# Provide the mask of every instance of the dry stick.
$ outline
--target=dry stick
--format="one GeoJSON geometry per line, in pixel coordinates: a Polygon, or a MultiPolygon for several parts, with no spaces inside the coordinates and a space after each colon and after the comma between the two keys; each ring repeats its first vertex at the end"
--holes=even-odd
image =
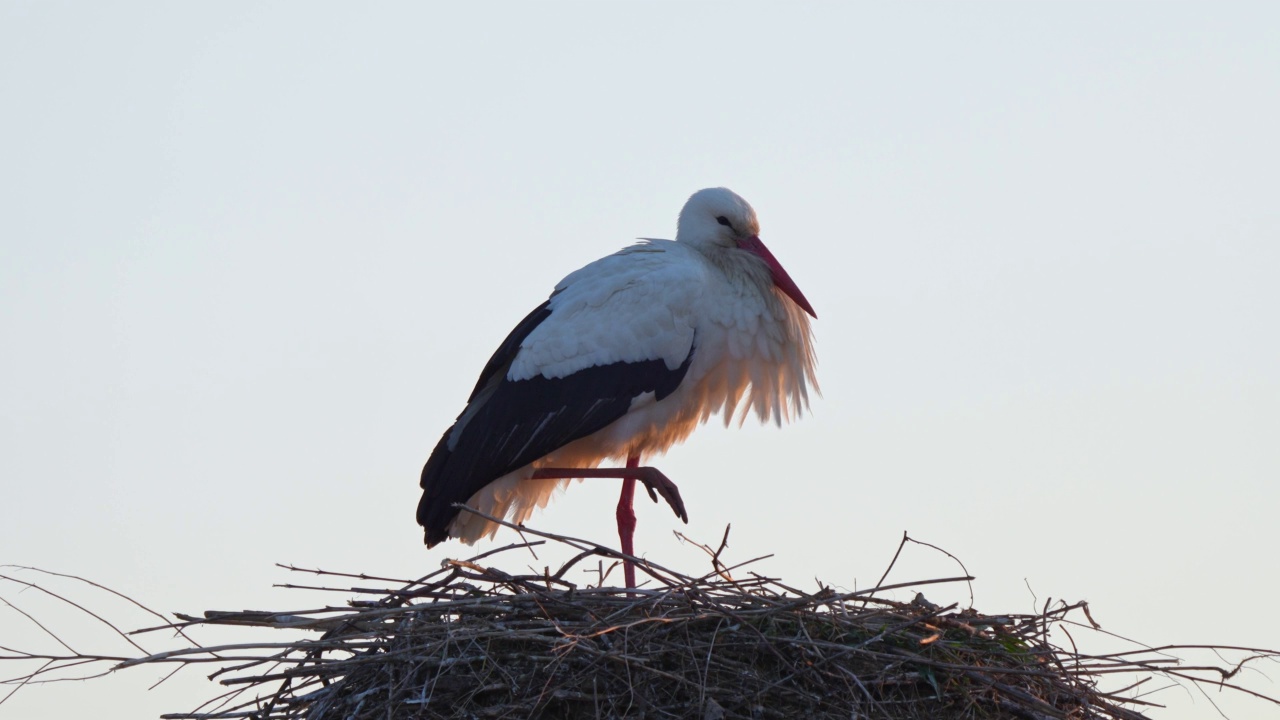
{"type": "MultiPolygon", "coordinates": [[[[971,575],[961,561],[955,556],[949,552],[937,546],[907,537],[904,530],[904,538],[918,544],[931,548],[948,556],[959,565],[966,576],[971,575]]],[[[972,584],[972,577],[968,583],[969,595],[969,607],[973,608],[974,598],[972,584]]]]}
{"type": "Polygon", "coordinates": [[[0,700],[0,705],[2,705],[19,690],[26,686],[31,679],[42,673],[51,665],[56,661],[49,659],[36,671],[22,678],[20,682],[16,684],[14,688],[4,695],[0,700]]]}
{"type": "MultiPolygon", "coordinates": [[[[159,662],[215,662],[219,660],[269,660],[264,658],[216,657],[201,658],[189,656],[219,652],[227,652],[245,650],[271,650],[275,649],[300,650],[325,646],[329,649],[342,649],[346,647],[362,648],[375,646],[375,643],[350,643],[345,638],[331,641],[319,640],[306,640],[295,642],[277,642],[241,643],[222,645],[213,647],[183,648],[157,653],[139,658],[125,659],[117,665],[116,670],[143,664],[159,662]]],[[[306,658],[300,658],[293,662],[306,662],[306,658]]]]}
{"type": "MultiPolygon", "coordinates": [[[[899,558],[900,554],[908,539],[908,533],[904,530],[902,539],[899,544],[888,566],[880,578],[877,582],[877,589],[884,582],[899,558]]],[[[873,589],[867,596],[868,600],[877,590],[873,589]]]]}
{"type": "Polygon", "coordinates": [[[884,706],[874,698],[858,676],[854,673],[846,668],[837,668],[855,683],[870,702],[873,707],[879,710],[890,720],[892,720],[892,717],[884,706]]]}
{"type": "MultiPolygon", "coordinates": [[[[26,684],[38,685],[68,682],[80,682],[108,675],[113,671],[109,669],[98,673],[68,677],[56,677],[40,679],[35,679],[36,675],[32,674],[26,684]]],[[[47,674],[54,671],[60,671],[85,665],[89,665],[105,660],[105,658],[92,656],[81,658],[68,659],[57,666],[41,672],[41,674],[47,674]]],[[[22,678],[15,678],[12,680],[19,680],[22,678]]]]}
{"type": "Polygon", "coordinates": [[[175,666],[173,670],[168,673],[155,683],[148,687],[148,690],[153,690],[160,685],[175,675],[186,666],[180,664],[175,666]]]}
{"type": "MultiPolygon", "coordinates": [[[[563,578],[567,571],[584,559],[597,555],[594,551],[582,551],[566,562],[560,568],[552,577],[558,580],[563,578]]],[[[602,575],[601,581],[604,579],[602,575]]]]}
{"type": "Polygon", "coordinates": [[[728,582],[735,582],[728,574],[728,570],[720,560],[720,556],[727,546],[727,541],[731,526],[727,524],[725,530],[720,546],[717,550],[712,551],[708,545],[693,540],[679,531],[673,531],[676,537],[683,541],[693,545],[704,551],[711,559],[713,569],[713,573],[721,576],[728,582]]]}
{"type": "Polygon", "coordinates": [[[408,581],[398,578],[392,578],[370,575],[363,573],[350,573],[330,571],[316,568],[303,568],[291,564],[273,563],[276,567],[287,570],[291,572],[297,572],[322,576],[340,577],[363,580],[371,580],[388,582],[393,583],[403,583],[408,581]]]}
{"type": "Polygon", "coordinates": [[[95,613],[72,601],[48,590],[36,584],[14,578],[0,573],[0,579],[7,580],[42,592],[76,608],[110,628],[127,642],[141,652],[146,653],[149,652],[134,641],[125,633],[114,625],[95,613]]]}
{"type": "MultiPolygon", "coordinates": [[[[1160,646],[1145,647],[1139,650],[1122,651],[1100,655],[1089,655],[1085,657],[1094,658],[1106,658],[1119,657],[1150,652],[1165,654],[1172,650],[1194,650],[1219,651],[1226,650],[1253,653],[1253,655],[1241,663],[1256,659],[1280,659],[1280,651],[1257,648],[1248,646],[1189,644],[1169,644],[1160,646]]],[[[1236,671],[1224,676],[1224,679],[1234,675],[1236,671]]]]}
{"type": "MultiPolygon", "coordinates": [[[[1223,688],[1228,688],[1239,691],[1270,702],[1280,707],[1280,698],[1274,698],[1233,683],[1229,683],[1221,680],[1215,680],[1199,677],[1184,673],[1181,669],[1162,668],[1161,673],[1189,680],[1208,698],[1201,685],[1206,683],[1223,688]]],[[[1216,668],[1191,668],[1206,670],[1219,670],[1216,668]]]]}
{"type": "Polygon", "coordinates": [[[885,586],[881,585],[898,561],[900,555],[907,542],[911,542],[929,547],[945,554],[957,562],[965,573],[965,581],[969,583],[970,605],[972,608],[974,599],[972,585],[973,578],[960,560],[950,553],[934,545],[910,538],[907,531],[904,531],[902,539],[899,544],[890,563],[880,578],[877,582],[877,587],[867,591],[862,591],[867,593],[866,599],[870,600],[875,593],[893,587],[901,587],[912,583],[885,586]]]}
{"type": "MultiPolygon", "coordinates": [[[[364,575],[355,575],[318,569],[306,569],[277,563],[277,566],[293,571],[311,573],[318,575],[353,577],[382,580],[389,582],[402,584],[401,593],[409,593],[413,587],[425,585],[428,580],[439,575],[450,572],[451,568],[445,567],[412,581],[392,578],[382,578],[364,575]]],[[[529,547],[530,548],[545,544],[546,540],[538,540],[511,544],[484,552],[471,558],[470,562],[475,562],[486,557],[513,549],[529,547]]],[[[302,587],[296,586],[284,585],[280,587],[302,587]]],[[[345,589],[335,589],[334,591],[348,591],[345,589]]],[[[387,593],[394,594],[394,590],[387,593]]]]}
{"type": "MultiPolygon", "coordinates": [[[[132,604],[164,622],[165,616],[127,595],[80,576],[49,571],[34,567],[17,565],[0,565],[0,567],[12,567],[64,578],[71,579],[84,583],[116,596],[132,604]]],[[[178,629],[178,634],[194,645],[200,644],[178,629]]]]}
{"type": "Polygon", "coordinates": [[[50,630],[32,616],[20,608],[14,605],[4,598],[0,598],[0,602],[3,602],[7,606],[21,614],[29,620],[57,642],[74,655],[79,655],[78,651],[71,647],[56,634],[50,630]]]}
{"type": "MultiPolygon", "coordinates": [[[[519,526],[462,504],[454,504],[458,509],[472,514],[505,527],[522,530],[533,535],[557,541],[580,550],[594,549],[601,555],[631,561],[656,580],[669,584],[669,581],[654,574],[656,570],[687,582],[688,578],[677,572],[673,571],[644,559],[610,548],[588,540],[541,531],[523,526],[519,526]]],[[[641,588],[629,588],[630,592],[641,588]]]]}

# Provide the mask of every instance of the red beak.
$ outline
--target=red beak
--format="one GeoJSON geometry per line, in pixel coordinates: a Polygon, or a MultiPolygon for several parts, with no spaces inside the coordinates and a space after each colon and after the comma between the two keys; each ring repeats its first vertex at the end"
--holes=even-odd
{"type": "Polygon", "coordinates": [[[741,248],[758,256],[764,260],[770,269],[775,285],[801,308],[816,319],[816,313],[801,291],[782,266],[763,243],[758,236],[751,236],[740,243],[741,248]]]}

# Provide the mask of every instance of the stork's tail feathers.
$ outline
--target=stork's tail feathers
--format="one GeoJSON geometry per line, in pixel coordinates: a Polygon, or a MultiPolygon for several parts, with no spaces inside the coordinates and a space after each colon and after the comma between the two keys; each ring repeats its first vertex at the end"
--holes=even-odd
{"type": "Polygon", "coordinates": [[[416,515],[418,524],[424,527],[424,543],[429,548],[449,538],[448,528],[459,511],[452,504],[465,499],[453,499],[444,496],[440,475],[450,453],[446,447],[449,434],[446,431],[423,468],[420,485],[424,492],[417,507],[416,515]]]}
{"type": "Polygon", "coordinates": [[[446,477],[452,471],[446,469],[452,454],[446,447],[450,432],[446,432],[424,467],[420,484],[424,492],[417,508],[417,522],[424,527],[424,542],[428,548],[451,538],[456,538],[467,544],[472,544],[486,536],[492,537],[500,527],[497,523],[459,509],[454,504],[464,503],[494,517],[504,518],[517,525],[524,523],[535,510],[545,507],[555,492],[567,484],[568,480],[563,478],[535,479],[527,468],[518,468],[483,485],[468,496],[467,489],[458,483],[450,483],[446,477]]]}

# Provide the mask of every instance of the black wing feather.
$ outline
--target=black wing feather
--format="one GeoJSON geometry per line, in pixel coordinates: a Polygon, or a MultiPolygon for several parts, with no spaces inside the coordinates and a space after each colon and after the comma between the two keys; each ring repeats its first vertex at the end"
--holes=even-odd
{"type": "Polygon", "coordinates": [[[634,397],[651,391],[659,401],[675,390],[685,376],[693,356],[693,347],[678,369],[669,369],[663,359],[616,363],[584,369],[563,378],[536,377],[509,382],[505,376],[524,339],[552,313],[545,302],[528,315],[507,337],[486,365],[459,420],[471,414],[451,449],[448,442],[458,422],[445,432],[424,467],[420,484],[424,492],[417,510],[417,520],[425,529],[425,542],[429,547],[448,538],[447,528],[459,511],[451,505],[464,502],[488,483],[567,444],[606,427],[626,413],[634,397]]]}

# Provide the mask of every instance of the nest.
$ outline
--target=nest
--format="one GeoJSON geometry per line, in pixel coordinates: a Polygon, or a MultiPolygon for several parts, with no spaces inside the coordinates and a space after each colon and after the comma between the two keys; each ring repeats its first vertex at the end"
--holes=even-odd
{"type": "Polygon", "coordinates": [[[121,660],[115,667],[216,662],[212,676],[231,690],[192,712],[163,715],[174,720],[250,719],[403,720],[422,718],[881,718],[1140,719],[1144,701],[1131,690],[1157,674],[1225,688],[1244,663],[1276,653],[1255,651],[1233,668],[1212,668],[1209,678],[1191,673],[1161,648],[1092,656],[1056,646],[1050,637],[1055,628],[1076,624],[1095,627],[1084,603],[1059,604],[1038,614],[983,615],[975,610],[936,606],[918,595],[912,603],[878,597],[888,589],[969,581],[968,576],[890,585],[854,592],[804,592],[741,567],[726,567],[709,547],[714,571],[694,578],[633,557],[647,581],[638,589],[579,586],[565,579],[569,570],[596,564],[601,582],[621,554],[593,543],[524,529],[547,540],[519,543],[467,560],[448,560],[438,572],[413,582],[290,567],[295,571],[382,584],[378,587],[318,588],[362,596],[344,606],[288,612],[210,612],[162,626],[183,632],[190,626],[241,626],[305,632],[300,639],[187,648],[121,660]],[[578,554],[553,573],[514,575],[492,566],[493,557],[547,542],[565,544],[578,554]],[[1126,687],[1103,691],[1100,680],[1131,678],[1126,687]]]}

